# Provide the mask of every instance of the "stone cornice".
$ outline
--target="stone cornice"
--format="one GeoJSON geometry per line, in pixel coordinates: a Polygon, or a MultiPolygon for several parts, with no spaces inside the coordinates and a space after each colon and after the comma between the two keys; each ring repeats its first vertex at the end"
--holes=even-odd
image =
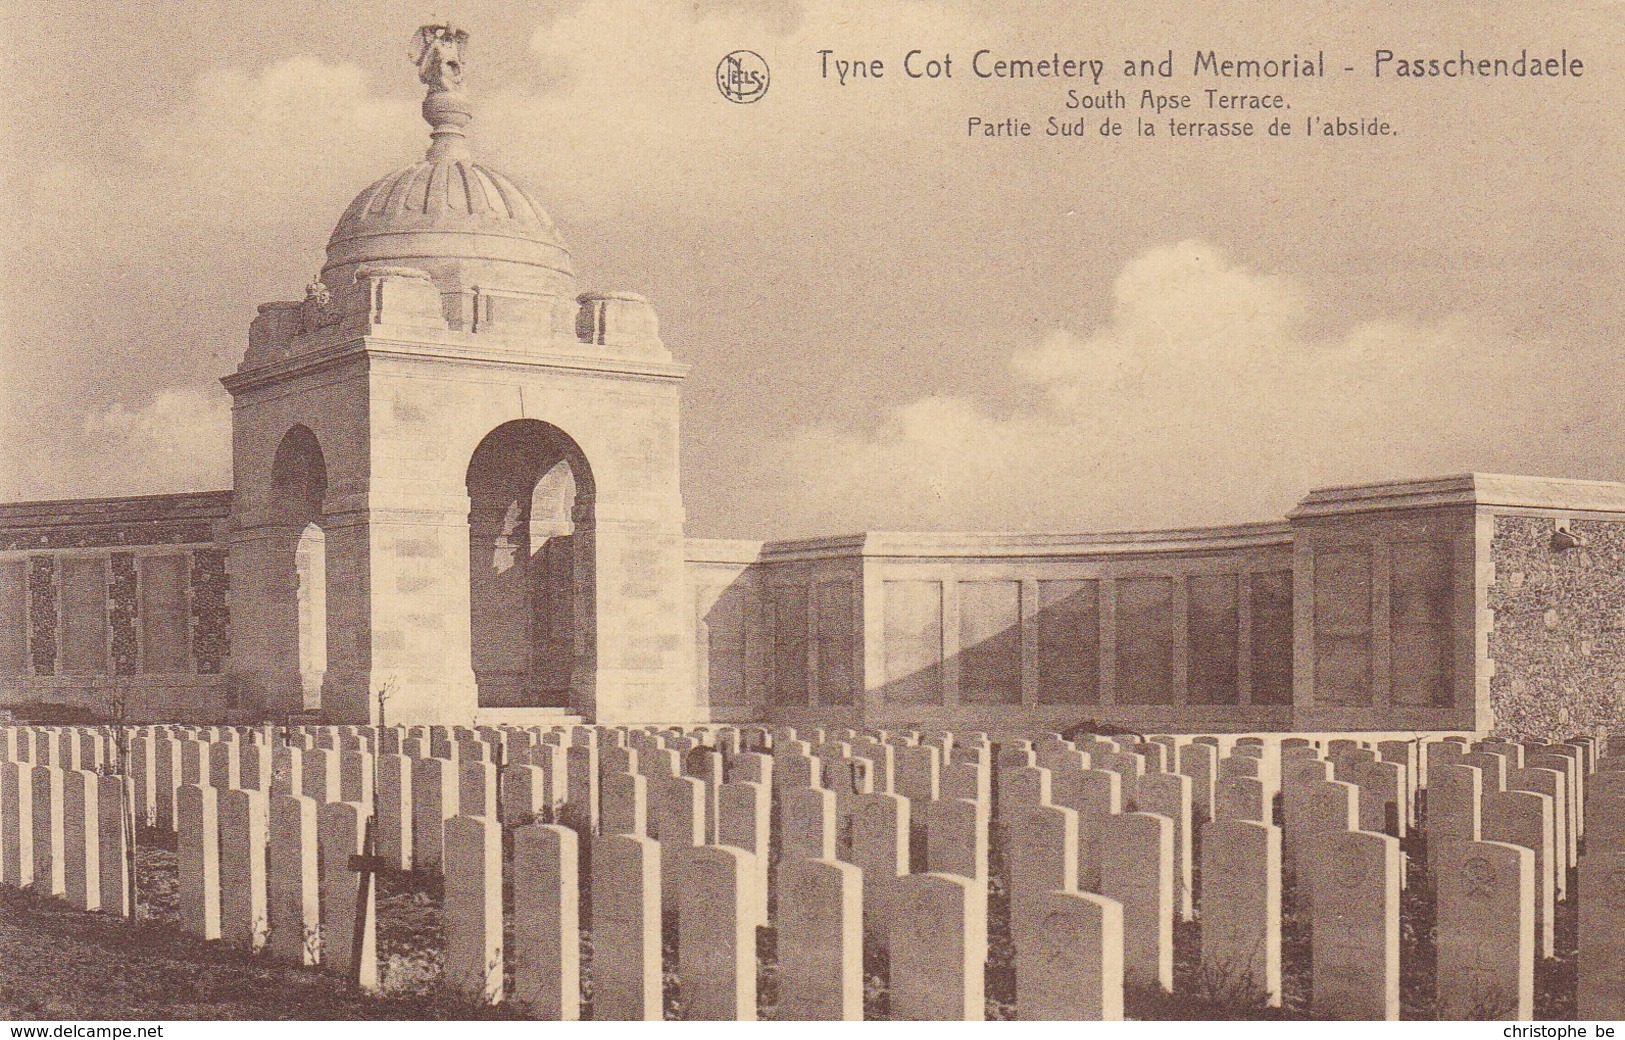
{"type": "Polygon", "coordinates": [[[65,526],[79,527],[150,522],[180,522],[196,520],[223,520],[229,515],[235,492],[225,490],[140,496],[30,501],[0,504],[0,528],[41,528],[65,526]]]}
{"type": "Polygon", "coordinates": [[[1460,507],[1489,507],[1596,512],[1625,512],[1625,484],[1611,482],[1474,473],[1437,478],[1386,482],[1315,489],[1288,515],[1293,520],[1376,511],[1460,507]]]}
{"type": "Polygon", "coordinates": [[[371,335],[336,343],[252,369],[243,370],[221,377],[221,383],[232,395],[363,359],[382,359],[517,369],[536,369],[593,373],[635,380],[678,381],[686,376],[690,367],[682,363],[559,352],[521,352],[472,346],[447,340],[432,341],[371,335]]]}
{"type": "Polygon", "coordinates": [[[1054,558],[1184,553],[1193,554],[1288,547],[1293,539],[1290,525],[1283,523],[1261,523],[1209,528],[1138,532],[1084,533],[977,533],[871,532],[824,538],[762,542],[735,540],[688,539],[685,552],[689,563],[779,563],[846,558],[952,558],[981,559],[1054,558]]]}

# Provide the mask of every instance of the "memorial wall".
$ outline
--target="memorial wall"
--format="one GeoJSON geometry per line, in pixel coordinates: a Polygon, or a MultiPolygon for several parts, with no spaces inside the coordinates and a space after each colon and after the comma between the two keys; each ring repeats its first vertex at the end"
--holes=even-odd
{"type": "Polygon", "coordinates": [[[1314,491],[1280,524],[1111,535],[969,535],[872,533],[843,539],[760,543],[689,540],[696,611],[698,686],[715,719],[1003,730],[1064,727],[1090,721],[1134,728],[1199,731],[1489,731],[1541,739],[1618,722],[1625,693],[1625,500],[1625,486],[1593,482],[1473,475],[1314,491]]]}
{"type": "Polygon", "coordinates": [[[230,491],[191,494],[0,505],[0,707],[28,716],[54,718],[109,718],[122,711],[131,719],[218,719],[231,707],[228,681],[230,628],[226,525],[232,499],[230,491]]]}
{"type": "MultiPolygon", "coordinates": [[[[1011,730],[1057,728],[1087,722],[1166,731],[1497,731],[1534,739],[1622,723],[1625,691],[1625,484],[1476,475],[1314,491],[1281,523],[1126,534],[868,534],[787,542],[687,540],[687,579],[696,665],[693,690],[673,690],[673,719],[1011,730]]],[[[218,721],[254,713],[232,676],[227,530],[233,494],[211,493],[0,506],[0,706],[24,715],[78,712],[80,717],[218,721]]],[[[545,618],[530,626],[536,641],[550,644],[545,618]]]]}

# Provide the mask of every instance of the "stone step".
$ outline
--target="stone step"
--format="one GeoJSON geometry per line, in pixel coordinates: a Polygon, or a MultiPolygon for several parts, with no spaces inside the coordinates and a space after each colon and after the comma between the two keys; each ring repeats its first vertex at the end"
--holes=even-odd
{"type": "Polygon", "coordinates": [[[585,724],[583,716],[571,712],[569,708],[555,707],[480,707],[475,714],[475,726],[553,727],[558,726],[567,727],[585,724]]]}

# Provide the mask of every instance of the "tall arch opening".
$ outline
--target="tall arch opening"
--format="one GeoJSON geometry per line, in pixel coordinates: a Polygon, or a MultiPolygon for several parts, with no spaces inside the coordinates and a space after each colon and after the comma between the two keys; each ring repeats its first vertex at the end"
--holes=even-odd
{"type": "Polygon", "coordinates": [[[466,475],[469,497],[471,649],[481,707],[561,707],[590,703],[596,658],[593,482],[588,462],[575,441],[557,427],[535,420],[516,420],[491,431],[475,450],[466,475]]]}
{"type": "Polygon", "coordinates": [[[304,425],[296,425],[283,436],[273,462],[272,481],[273,507],[286,530],[292,550],[287,588],[292,594],[284,604],[289,630],[296,633],[296,662],[304,709],[319,708],[327,669],[326,536],[322,524],[328,477],[322,451],[313,433],[304,425]]]}

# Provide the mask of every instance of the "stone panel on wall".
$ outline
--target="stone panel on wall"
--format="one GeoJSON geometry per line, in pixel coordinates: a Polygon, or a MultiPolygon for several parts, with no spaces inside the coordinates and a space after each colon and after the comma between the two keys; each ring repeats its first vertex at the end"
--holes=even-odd
{"type": "Polygon", "coordinates": [[[61,560],[62,577],[61,582],[61,666],[64,674],[102,674],[108,670],[108,643],[109,631],[108,602],[109,586],[108,561],[105,557],[85,558],[68,557],[61,560]]]}
{"type": "Polygon", "coordinates": [[[57,663],[57,635],[58,617],[55,557],[50,556],[32,556],[29,561],[29,613],[30,651],[32,670],[35,675],[55,674],[57,663]]]}
{"type": "Polygon", "coordinates": [[[18,676],[28,674],[28,611],[26,562],[22,560],[0,561],[0,676],[18,676]]]}
{"type": "Polygon", "coordinates": [[[937,581],[898,580],[884,582],[885,698],[888,702],[908,704],[943,704],[942,656],[942,583],[937,581]]]}
{"type": "Polygon", "coordinates": [[[1250,637],[1250,702],[1256,705],[1291,705],[1293,697],[1294,616],[1293,609],[1293,574],[1289,571],[1254,572],[1249,577],[1250,637]]]}
{"type": "Polygon", "coordinates": [[[775,604],[766,589],[753,589],[742,603],[745,643],[744,678],[746,702],[755,705],[766,705],[774,702],[775,604]]]}
{"type": "Polygon", "coordinates": [[[1520,740],[1555,740],[1603,728],[1618,732],[1625,728],[1625,598],[1625,523],[1595,520],[1574,520],[1571,530],[1584,544],[1561,551],[1553,549],[1554,521],[1550,517],[1495,516],[1491,550],[1496,578],[1488,593],[1494,617],[1488,649],[1494,665],[1490,694],[1496,733],[1520,740]]]}
{"type": "Polygon", "coordinates": [[[226,551],[217,549],[197,549],[192,554],[191,584],[192,652],[197,672],[201,674],[221,674],[230,649],[230,617],[228,605],[229,582],[226,551]]]}
{"type": "Polygon", "coordinates": [[[1238,643],[1239,633],[1238,579],[1236,575],[1221,574],[1217,575],[1193,575],[1188,582],[1188,641],[1187,702],[1193,704],[1235,704],[1239,702],[1238,643]]]}
{"type": "Polygon", "coordinates": [[[1044,704],[1094,704],[1099,698],[1099,652],[1100,626],[1098,581],[1092,580],[1040,580],[1038,586],[1037,636],[1038,648],[1037,700],[1044,704]]]}
{"type": "Polygon", "coordinates": [[[784,706],[804,706],[809,703],[808,630],[807,589],[802,585],[775,586],[771,593],[774,606],[774,704],[784,706]]]}
{"type": "Polygon", "coordinates": [[[1314,565],[1315,668],[1314,685],[1316,703],[1332,705],[1368,705],[1371,699],[1372,583],[1370,549],[1362,547],[1347,547],[1316,553],[1314,565]]]}
{"type": "Polygon", "coordinates": [[[1392,570],[1390,593],[1391,698],[1393,704],[1446,707],[1452,703],[1454,618],[1453,547],[1449,541],[1396,542],[1391,548],[1392,570]]]}
{"type": "Polygon", "coordinates": [[[969,581],[958,584],[960,615],[959,699],[962,704],[1019,704],[1021,700],[1021,624],[1020,581],[969,581]]]}
{"type": "Polygon", "coordinates": [[[146,672],[190,672],[190,630],[188,610],[189,559],[184,555],[144,556],[140,561],[140,614],[142,641],[142,669],[146,672]]]}
{"type": "Polygon", "coordinates": [[[815,586],[818,665],[818,697],[820,704],[844,706],[854,704],[857,682],[854,661],[854,633],[855,627],[853,582],[845,580],[821,583],[815,586]]]}
{"type": "Polygon", "coordinates": [[[112,664],[114,675],[127,676],[136,674],[140,663],[140,652],[136,633],[138,584],[135,557],[129,552],[115,552],[110,555],[111,578],[108,590],[112,664]]]}
{"type": "Polygon", "coordinates": [[[700,588],[696,593],[702,602],[710,601],[699,620],[705,635],[702,649],[706,656],[708,701],[714,705],[739,705],[748,703],[745,679],[747,642],[746,617],[747,588],[741,584],[720,588],[700,588]]]}
{"type": "Polygon", "coordinates": [[[1166,578],[1129,578],[1116,581],[1116,674],[1115,701],[1122,704],[1173,704],[1176,700],[1173,684],[1174,627],[1173,622],[1173,580],[1166,578]]]}

